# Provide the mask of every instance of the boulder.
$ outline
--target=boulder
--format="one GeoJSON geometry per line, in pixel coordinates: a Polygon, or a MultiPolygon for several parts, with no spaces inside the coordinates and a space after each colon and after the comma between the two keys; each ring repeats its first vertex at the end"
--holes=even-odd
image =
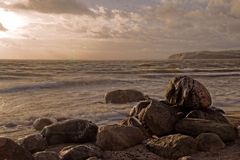
{"type": "Polygon", "coordinates": [[[122,150],[133,146],[140,143],[144,140],[144,135],[140,129],[136,127],[129,126],[113,125],[108,125],[100,128],[99,132],[98,132],[96,144],[104,150],[122,150]]]}
{"type": "Polygon", "coordinates": [[[185,116],[188,118],[194,118],[203,119],[210,120],[220,123],[228,123],[229,125],[229,122],[221,112],[209,109],[204,109],[206,110],[194,110],[190,112],[190,113],[185,116]]]}
{"type": "Polygon", "coordinates": [[[57,122],[57,120],[53,118],[43,117],[41,118],[39,118],[34,121],[33,126],[36,130],[40,131],[46,126],[48,126],[52,124],[57,122]]]}
{"type": "Polygon", "coordinates": [[[73,120],[68,120],[61,122],[56,123],[51,125],[44,128],[41,133],[42,133],[43,137],[45,137],[49,145],[59,144],[66,143],[82,143],[94,141],[96,140],[96,137],[98,129],[97,125],[93,123],[90,121],[78,119],[71,119],[73,120]]]}
{"type": "Polygon", "coordinates": [[[158,155],[162,157],[176,159],[185,156],[187,156],[195,152],[196,152],[196,147],[194,139],[190,136],[178,134],[174,134],[174,135],[165,136],[163,137],[149,140],[146,145],[149,150],[158,155]]]}
{"type": "Polygon", "coordinates": [[[21,146],[30,152],[33,153],[45,150],[47,147],[47,142],[45,138],[40,134],[32,134],[34,135],[30,135],[20,139],[18,141],[21,146]]]}
{"type": "Polygon", "coordinates": [[[123,104],[131,102],[137,102],[145,99],[145,98],[144,94],[139,91],[135,90],[117,90],[109,92],[105,95],[105,99],[106,103],[121,104],[123,104]]]}
{"type": "Polygon", "coordinates": [[[171,105],[175,105],[187,109],[191,109],[189,110],[195,109],[208,108],[211,104],[212,102],[210,94],[206,88],[199,82],[187,76],[178,76],[171,80],[168,85],[166,89],[166,98],[167,102],[171,105]]]}
{"type": "Polygon", "coordinates": [[[213,133],[203,133],[201,134],[195,138],[196,143],[198,150],[203,151],[213,152],[218,151],[224,148],[225,146],[224,142],[221,139],[217,134],[213,133]]]}
{"type": "Polygon", "coordinates": [[[80,145],[73,147],[67,147],[63,149],[60,153],[61,160],[85,160],[91,157],[100,157],[102,156],[102,152],[101,149],[96,146],[92,144],[82,144],[84,145],[80,145]]]}
{"type": "Polygon", "coordinates": [[[233,125],[224,123],[219,123],[209,120],[198,119],[190,118],[184,118],[176,124],[175,128],[178,133],[180,133],[190,135],[195,137],[202,133],[214,133],[218,135],[222,140],[226,142],[235,140],[237,137],[237,131],[235,127],[233,125]]]}
{"type": "Polygon", "coordinates": [[[0,159],[3,160],[32,160],[34,159],[30,153],[31,152],[29,152],[10,139],[2,137],[0,137],[0,159]]]}
{"type": "Polygon", "coordinates": [[[130,148],[122,151],[105,151],[103,155],[103,159],[108,160],[165,160],[165,159],[160,157],[157,155],[151,152],[143,145],[137,145],[135,146],[130,148]]]}
{"type": "Polygon", "coordinates": [[[136,115],[145,128],[147,129],[150,134],[153,134],[159,136],[165,135],[171,133],[174,128],[177,118],[175,114],[176,114],[174,110],[163,102],[162,101],[150,100],[149,99],[149,104],[147,107],[143,107],[141,111],[140,112],[138,111],[134,113],[131,114],[136,115]]]}
{"type": "Polygon", "coordinates": [[[152,103],[152,100],[144,100],[146,101],[142,101],[138,102],[135,106],[133,106],[129,114],[129,116],[133,116],[138,117],[138,115],[141,111],[152,103]]]}
{"type": "Polygon", "coordinates": [[[33,155],[35,159],[36,160],[60,160],[60,159],[59,155],[55,152],[49,151],[45,151],[41,152],[38,152],[33,155]]]}
{"type": "Polygon", "coordinates": [[[195,160],[193,157],[189,156],[186,156],[178,158],[178,160],[195,160]]]}

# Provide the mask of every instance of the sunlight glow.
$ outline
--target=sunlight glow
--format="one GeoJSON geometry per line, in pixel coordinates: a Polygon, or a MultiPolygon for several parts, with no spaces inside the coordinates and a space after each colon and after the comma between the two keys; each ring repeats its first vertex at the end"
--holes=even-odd
{"type": "Polygon", "coordinates": [[[14,31],[26,25],[27,24],[24,18],[21,16],[13,12],[2,10],[4,9],[0,9],[0,24],[1,22],[3,26],[9,31],[14,31]]]}

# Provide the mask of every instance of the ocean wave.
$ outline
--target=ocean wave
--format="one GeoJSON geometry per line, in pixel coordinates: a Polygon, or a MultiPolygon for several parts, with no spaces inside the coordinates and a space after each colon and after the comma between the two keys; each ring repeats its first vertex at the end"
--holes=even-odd
{"type": "Polygon", "coordinates": [[[0,94],[11,93],[19,92],[24,91],[32,91],[48,89],[59,89],[73,87],[87,86],[104,85],[108,84],[108,85],[112,84],[121,83],[131,83],[130,81],[124,80],[115,80],[105,79],[107,80],[102,79],[100,80],[82,80],[76,81],[78,80],[72,81],[64,81],[50,82],[42,83],[27,85],[20,85],[12,87],[0,89],[0,94]]]}
{"type": "Polygon", "coordinates": [[[164,73],[152,74],[148,74],[140,75],[140,77],[145,78],[150,78],[152,79],[166,77],[171,77],[175,76],[186,75],[196,77],[219,77],[236,76],[240,76],[240,72],[211,72],[213,73],[207,72],[186,72],[184,73],[164,73]]]}

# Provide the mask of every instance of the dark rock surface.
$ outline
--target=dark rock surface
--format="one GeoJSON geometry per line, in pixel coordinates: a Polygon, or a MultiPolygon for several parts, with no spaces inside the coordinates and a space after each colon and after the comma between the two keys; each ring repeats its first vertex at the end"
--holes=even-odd
{"type": "Polygon", "coordinates": [[[46,127],[42,130],[42,134],[44,138],[45,137],[49,145],[59,144],[66,143],[82,143],[94,141],[96,138],[98,127],[93,123],[89,121],[85,120],[78,119],[75,119],[71,120],[67,120],[62,122],[56,123],[46,127]]]}
{"type": "Polygon", "coordinates": [[[140,129],[136,127],[126,126],[122,125],[108,125],[100,128],[99,132],[98,132],[96,144],[104,150],[122,150],[133,146],[140,143],[144,140],[144,135],[140,129]]]}
{"type": "Polygon", "coordinates": [[[39,118],[34,121],[33,126],[36,130],[40,131],[46,126],[48,126],[52,124],[57,122],[57,120],[53,118],[43,117],[41,118],[39,118]]]}
{"type": "Polygon", "coordinates": [[[44,151],[42,152],[38,152],[33,155],[35,159],[36,160],[60,160],[60,159],[59,155],[55,152],[48,151],[44,151]]]}

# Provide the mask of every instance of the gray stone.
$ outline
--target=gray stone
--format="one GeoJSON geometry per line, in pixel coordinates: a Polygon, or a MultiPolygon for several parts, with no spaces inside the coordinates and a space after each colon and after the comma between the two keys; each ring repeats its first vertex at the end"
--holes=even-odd
{"type": "Polygon", "coordinates": [[[20,145],[30,152],[33,153],[45,150],[47,146],[47,142],[45,138],[40,134],[32,134],[34,135],[30,135],[20,139],[18,141],[20,145]]]}
{"type": "Polygon", "coordinates": [[[48,126],[52,124],[57,122],[57,120],[53,118],[43,117],[41,118],[39,118],[34,121],[33,126],[36,130],[40,131],[46,126],[48,126]]]}
{"type": "Polygon", "coordinates": [[[176,159],[180,157],[187,156],[195,152],[196,152],[196,147],[194,139],[190,136],[183,135],[179,134],[175,134],[173,135],[166,136],[159,138],[153,139],[148,141],[146,145],[149,150],[158,155],[162,157],[168,158],[172,158],[176,159]]]}
{"type": "Polygon", "coordinates": [[[116,90],[114,91],[109,92],[105,95],[105,99],[106,103],[121,104],[123,104],[131,102],[137,102],[145,99],[145,96],[140,91],[134,90],[116,90]]]}
{"type": "Polygon", "coordinates": [[[136,127],[127,126],[115,125],[108,125],[100,128],[99,132],[98,132],[96,144],[104,150],[122,150],[133,146],[140,143],[144,140],[144,135],[140,129],[136,127]]]}
{"type": "Polygon", "coordinates": [[[32,160],[34,159],[30,153],[31,152],[29,152],[10,139],[2,137],[0,137],[0,159],[3,160],[32,160]]]}
{"type": "Polygon", "coordinates": [[[46,127],[42,130],[42,133],[43,137],[46,137],[46,139],[49,145],[59,144],[66,143],[82,143],[94,141],[96,140],[97,130],[98,132],[98,127],[93,123],[89,121],[85,120],[78,119],[74,119],[72,120],[68,120],[61,122],[56,123],[46,127]]]}
{"type": "Polygon", "coordinates": [[[45,151],[41,152],[38,152],[33,155],[35,159],[36,160],[60,160],[60,159],[59,155],[55,152],[49,151],[45,151]]]}

